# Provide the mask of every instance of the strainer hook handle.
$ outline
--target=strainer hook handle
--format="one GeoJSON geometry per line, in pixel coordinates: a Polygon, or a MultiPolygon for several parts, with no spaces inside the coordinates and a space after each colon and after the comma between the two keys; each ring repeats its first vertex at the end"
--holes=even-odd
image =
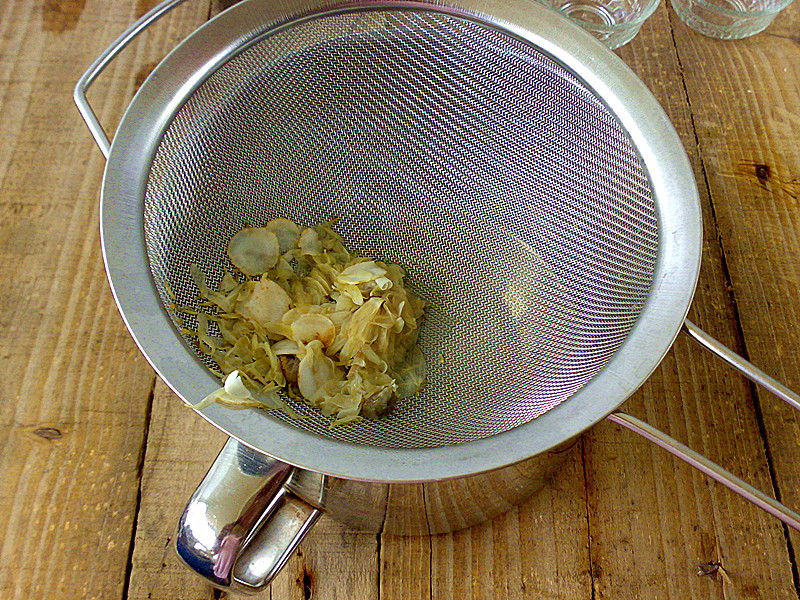
{"type": "Polygon", "coordinates": [[[738,370],[754,383],[766,389],[796,409],[800,411],[800,396],[764,372],[748,361],[731,350],[708,334],[686,318],[683,325],[682,331],[731,366],[738,370]]]}
{"type": "Polygon", "coordinates": [[[77,83],[73,93],[74,100],[91,133],[105,158],[109,157],[111,143],[96,114],[89,104],[87,97],[87,91],[95,80],[115,57],[137,36],[154,22],[186,0],[166,0],[143,15],[111,44],[90,66],[77,83]]]}

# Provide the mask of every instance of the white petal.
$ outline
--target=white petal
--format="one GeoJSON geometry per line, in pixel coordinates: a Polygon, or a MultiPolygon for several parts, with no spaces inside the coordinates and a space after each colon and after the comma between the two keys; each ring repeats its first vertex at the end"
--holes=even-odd
{"type": "Polygon", "coordinates": [[[340,379],[342,375],[341,371],[336,367],[332,360],[322,353],[322,342],[315,340],[308,344],[307,351],[298,368],[298,387],[302,395],[307,399],[313,401],[316,394],[328,381],[340,379]]]}
{"type": "Polygon", "coordinates": [[[252,394],[246,387],[237,371],[232,371],[226,378],[224,382],[224,390],[227,395],[234,399],[247,399],[252,398],[252,394]]]}
{"type": "Polygon", "coordinates": [[[305,344],[315,340],[320,340],[325,347],[329,346],[334,340],[336,333],[334,323],[326,316],[319,314],[310,313],[301,316],[291,324],[292,337],[296,342],[305,344]]]}
{"type": "Polygon", "coordinates": [[[322,253],[322,245],[319,236],[315,230],[310,228],[305,228],[301,234],[298,243],[302,255],[318,255],[322,253]]]}
{"type": "Polygon", "coordinates": [[[265,226],[266,229],[274,233],[278,240],[280,248],[280,252],[284,253],[296,246],[300,233],[299,227],[291,220],[283,218],[278,218],[269,221],[265,226]]]}
{"type": "Polygon", "coordinates": [[[277,283],[266,278],[262,279],[254,284],[250,292],[236,307],[237,312],[247,318],[259,324],[263,325],[267,323],[280,321],[285,314],[290,310],[291,299],[284,289],[277,283]]]}
{"type": "Polygon", "coordinates": [[[274,233],[265,228],[244,228],[233,236],[228,245],[228,255],[232,263],[243,273],[250,276],[260,275],[276,265],[280,256],[280,247],[278,239],[274,233]]]}

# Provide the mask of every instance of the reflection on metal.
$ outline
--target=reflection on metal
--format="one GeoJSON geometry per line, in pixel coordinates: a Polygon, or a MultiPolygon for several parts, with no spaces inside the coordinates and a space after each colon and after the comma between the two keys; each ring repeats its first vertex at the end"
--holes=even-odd
{"type": "Polygon", "coordinates": [[[265,586],[283,565],[290,554],[319,515],[319,510],[290,495],[283,486],[292,473],[290,466],[265,456],[231,439],[227,442],[201,484],[191,498],[180,519],[176,544],[177,552],[187,565],[218,587],[244,593],[253,593],[265,586]]]}
{"type": "Polygon", "coordinates": [[[179,556],[193,569],[218,587],[240,593],[255,593],[269,584],[322,512],[356,529],[402,535],[425,535],[442,533],[467,527],[499,515],[533,495],[558,468],[569,453],[567,443],[560,449],[493,472],[439,482],[390,484],[341,479],[290,467],[230,439],[189,502],[180,520],[176,546],[179,556]]]}
{"type": "Polygon", "coordinates": [[[237,558],[233,569],[234,589],[238,591],[257,592],[270,583],[284,565],[297,546],[321,514],[320,510],[288,494],[282,494],[282,502],[271,514],[237,558]]]}

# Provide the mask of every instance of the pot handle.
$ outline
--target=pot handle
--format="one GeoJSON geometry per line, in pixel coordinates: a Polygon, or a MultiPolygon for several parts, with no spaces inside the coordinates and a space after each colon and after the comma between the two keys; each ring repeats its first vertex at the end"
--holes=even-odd
{"type": "MultiPolygon", "coordinates": [[[[758,490],[710,460],[652,426],[636,418],[621,412],[609,414],[608,419],[623,426],[640,435],[671,453],[779,519],[788,526],[800,531],[800,515],[771,497],[758,490]]],[[[800,396],[783,385],[716,340],[690,321],[686,319],[682,330],[720,358],[744,374],[748,379],[770,391],[800,411],[800,396]]]]}
{"type": "Polygon", "coordinates": [[[176,539],[176,549],[179,556],[188,566],[216,587],[239,594],[254,594],[266,587],[283,566],[322,512],[289,493],[285,486],[295,468],[257,452],[231,438],[227,442],[203,480],[189,501],[180,519],[176,539]]]}
{"type": "Polygon", "coordinates": [[[161,17],[185,1],[186,0],[166,0],[142,16],[113,42],[91,65],[78,81],[74,90],[73,97],[76,104],[89,129],[106,160],[109,155],[111,143],[98,118],[89,103],[86,94],[89,88],[95,80],[115,57],[140,33],[161,17]]]}

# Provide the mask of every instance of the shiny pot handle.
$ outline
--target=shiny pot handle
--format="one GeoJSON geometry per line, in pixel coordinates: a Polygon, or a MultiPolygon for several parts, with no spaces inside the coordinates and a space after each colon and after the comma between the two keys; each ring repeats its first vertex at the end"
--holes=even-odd
{"type": "Polygon", "coordinates": [[[280,570],[321,514],[320,510],[292,495],[285,487],[296,469],[286,464],[259,453],[233,439],[229,439],[187,505],[179,521],[176,545],[177,554],[188,566],[218,588],[241,594],[254,594],[266,587],[280,570]]]}
{"type": "MultiPolygon", "coordinates": [[[[710,460],[657,429],[636,418],[621,412],[609,414],[608,419],[631,430],[671,453],[779,519],[788,526],[800,531],[800,514],[760,491],[710,460]]],[[[694,339],[707,349],[745,375],[748,379],[770,391],[795,408],[800,410],[800,396],[789,389],[716,340],[690,321],[686,319],[682,331],[694,339]]]]}
{"type": "Polygon", "coordinates": [[[108,159],[111,143],[98,118],[88,101],[86,93],[95,80],[115,57],[138,35],[157,20],[187,0],[166,0],[142,16],[113,42],[91,65],[78,81],[74,90],[73,98],[91,133],[105,158],[108,159]]]}

